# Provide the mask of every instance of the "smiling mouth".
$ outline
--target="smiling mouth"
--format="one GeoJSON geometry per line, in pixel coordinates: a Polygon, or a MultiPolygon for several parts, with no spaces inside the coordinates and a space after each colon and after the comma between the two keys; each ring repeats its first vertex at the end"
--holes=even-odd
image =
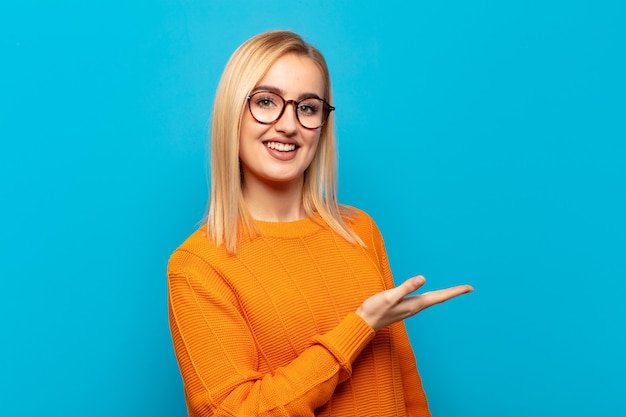
{"type": "Polygon", "coordinates": [[[270,149],[275,150],[282,152],[289,152],[293,151],[297,149],[297,146],[294,144],[287,144],[278,142],[274,142],[270,141],[268,142],[264,142],[265,146],[270,149]]]}

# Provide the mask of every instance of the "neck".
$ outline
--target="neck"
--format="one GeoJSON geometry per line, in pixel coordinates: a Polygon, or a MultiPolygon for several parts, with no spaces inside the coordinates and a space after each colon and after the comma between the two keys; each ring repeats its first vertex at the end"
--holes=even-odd
{"type": "Polygon", "coordinates": [[[270,184],[262,182],[244,181],[242,190],[247,209],[255,220],[274,222],[285,222],[299,220],[306,217],[302,201],[303,189],[303,180],[291,182],[270,184]]]}

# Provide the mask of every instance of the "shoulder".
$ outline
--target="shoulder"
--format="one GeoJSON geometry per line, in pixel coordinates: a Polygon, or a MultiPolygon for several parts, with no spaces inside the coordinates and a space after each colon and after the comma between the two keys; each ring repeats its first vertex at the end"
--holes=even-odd
{"type": "Polygon", "coordinates": [[[188,237],[171,255],[168,262],[168,273],[177,272],[188,272],[194,269],[207,267],[218,264],[228,257],[228,255],[223,247],[217,247],[208,237],[206,231],[206,225],[203,225],[188,237]]]}
{"type": "Polygon", "coordinates": [[[382,240],[382,237],[374,219],[369,214],[363,210],[352,206],[342,205],[342,215],[347,224],[365,241],[378,241],[382,240]]]}
{"type": "Polygon", "coordinates": [[[351,206],[345,205],[340,205],[342,216],[347,223],[353,225],[375,225],[374,221],[370,215],[362,209],[351,206]]]}

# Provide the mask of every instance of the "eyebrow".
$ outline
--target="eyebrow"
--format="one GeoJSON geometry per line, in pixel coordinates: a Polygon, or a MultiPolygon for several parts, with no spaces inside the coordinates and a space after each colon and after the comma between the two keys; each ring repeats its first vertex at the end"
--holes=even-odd
{"type": "MultiPolygon", "coordinates": [[[[251,94],[261,91],[267,91],[278,94],[284,97],[285,91],[277,87],[266,85],[262,85],[254,88],[251,94]]],[[[321,98],[318,94],[314,93],[307,92],[299,95],[296,101],[298,101],[307,98],[316,98],[320,99],[321,98]]]]}

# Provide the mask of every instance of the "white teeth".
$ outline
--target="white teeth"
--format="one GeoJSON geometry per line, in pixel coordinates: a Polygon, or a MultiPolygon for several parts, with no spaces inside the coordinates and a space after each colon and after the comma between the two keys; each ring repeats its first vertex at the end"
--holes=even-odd
{"type": "Polygon", "coordinates": [[[297,148],[295,144],[287,144],[276,142],[268,142],[264,144],[269,148],[283,152],[289,151],[293,151],[297,148]]]}

